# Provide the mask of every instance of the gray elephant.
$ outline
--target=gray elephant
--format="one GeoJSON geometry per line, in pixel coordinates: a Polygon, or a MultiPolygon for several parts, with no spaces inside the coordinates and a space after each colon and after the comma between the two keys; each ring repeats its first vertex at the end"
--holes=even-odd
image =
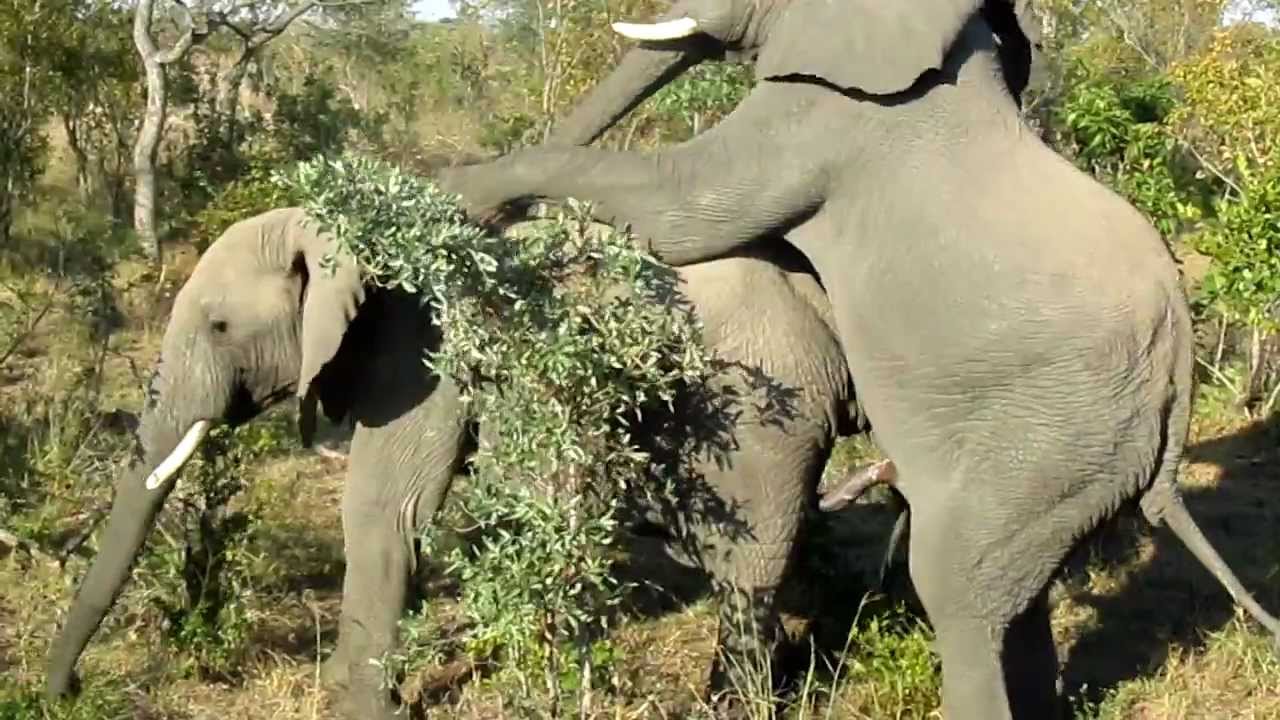
{"type": "MultiPolygon", "coordinates": [[[[338,647],[326,664],[326,677],[348,689],[343,698],[351,717],[389,718],[394,704],[368,660],[394,648],[415,558],[413,540],[441,505],[454,475],[463,468],[473,430],[452,380],[427,373],[423,354],[438,346],[439,335],[416,297],[367,284],[349,256],[340,254],[333,275],[321,270],[321,258],[336,247],[298,208],[274,210],[237,223],[211,244],[176,297],[138,430],[139,452],[119,479],[101,547],[50,650],[48,692],[57,697],[75,689],[74,664],[120,591],[177,473],[215,422],[243,423],[290,395],[301,398],[300,429],[308,442],[319,407],[332,418],[348,415],[356,421],[341,509],[346,557],[338,647]]],[[[772,596],[788,565],[801,519],[816,502],[816,486],[836,437],[855,430],[850,379],[825,295],[801,257],[784,245],[678,270],[679,289],[702,321],[705,340],[725,369],[712,384],[739,394],[723,454],[697,459],[695,469],[722,505],[736,509],[724,522],[688,513],[679,518],[696,559],[728,590],[721,603],[720,656],[712,673],[712,690],[728,689],[730,655],[745,663],[762,643],[771,643],[778,628],[772,596]],[[736,621],[749,601],[748,624],[736,621]]],[[[664,427],[690,437],[710,434],[704,423],[723,417],[690,401],[664,427]]],[[[645,510],[661,521],[665,508],[645,510]]]]}
{"type": "Polygon", "coordinates": [[[1175,261],[1157,232],[1130,204],[1053,152],[1023,123],[1009,77],[1027,76],[1032,36],[1012,0],[679,0],[661,23],[617,27],[643,42],[608,80],[594,113],[616,117],[690,64],[724,51],[755,58],[757,85],[719,125],[686,142],[648,153],[546,145],[441,174],[442,187],[462,195],[478,217],[507,203],[540,197],[572,197],[592,202],[602,220],[626,224],[662,260],[677,266],[787,239],[811,261],[828,293],[860,402],[897,474],[893,484],[911,508],[908,570],[936,633],[943,678],[943,714],[950,720],[995,720],[1054,717],[1060,710],[1047,599],[1048,583],[1080,539],[1135,499],[1152,524],[1166,523],[1256,620],[1279,635],[1280,623],[1258,605],[1199,531],[1175,486],[1189,422],[1193,381],[1191,319],[1175,261]]]}

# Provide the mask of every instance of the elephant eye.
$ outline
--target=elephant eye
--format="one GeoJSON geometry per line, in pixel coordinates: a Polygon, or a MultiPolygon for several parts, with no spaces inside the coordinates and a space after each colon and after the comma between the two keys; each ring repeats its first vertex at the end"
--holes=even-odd
{"type": "Polygon", "coordinates": [[[227,332],[227,322],[222,320],[215,320],[211,322],[211,327],[214,332],[219,334],[227,332]]]}

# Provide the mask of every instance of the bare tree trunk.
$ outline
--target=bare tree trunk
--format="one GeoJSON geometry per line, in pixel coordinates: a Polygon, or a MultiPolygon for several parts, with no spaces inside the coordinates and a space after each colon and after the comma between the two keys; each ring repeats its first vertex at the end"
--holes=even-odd
{"type": "Polygon", "coordinates": [[[203,3],[174,3],[186,15],[187,25],[180,39],[168,50],[160,52],[151,33],[155,0],[137,0],[132,38],[144,65],[147,93],[146,111],[134,145],[133,162],[135,181],[134,225],[145,252],[154,263],[160,264],[161,250],[156,227],[156,161],[167,115],[167,84],[164,67],[183,58],[194,44],[201,42],[217,27],[224,27],[236,34],[243,43],[243,52],[227,83],[235,90],[225,99],[233,108],[238,102],[238,90],[248,63],[260,47],[281,34],[294,21],[315,7],[362,4],[372,0],[305,0],[296,6],[280,8],[271,18],[250,28],[242,28],[226,13],[209,8],[203,3]],[[193,14],[190,8],[198,8],[199,12],[193,14]]]}
{"type": "Polygon", "coordinates": [[[78,194],[82,204],[87,205],[93,200],[95,185],[94,178],[91,171],[91,163],[83,145],[78,123],[68,113],[62,115],[61,119],[67,139],[68,146],[74,157],[76,169],[76,179],[78,194]]]}
{"type": "MultiPolygon", "coordinates": [[[[9,143],[7,163],[0,165],[0,173],[5,181],[0,189],[0,248],[10,245],[15,210],[18,202],[17,193],[24,188],[19,187],[18,176],[24,169],[20,159],[24,143],[28,142],[34,126],[35,104],[32,91],[34,68],[32,63],[28,58],[24,65],[21,98],[16,115],[0,116],[0,142],[9,143]]],[[[41,5],[36,2],[34,16],[39,16],[41,5]]],[[[27,41],[31,43],[33,39],[29,30],[27,41]]]]}
{"type": "Polygon", "coordinates": [[[1255,325],[1251,330],[1248,357],[1248,369],[1243,391],[1240,397],[1240,404],[1243,408],[1251,410],[1263,399],[1266,390],[1265,385],[1268,367],[1269,356],[1263,331],[1255,325]]]}
{"type": "MultiPolygon", "coordinates": [[[[134,225],[146,255],[158,266],[161,262],[161,250],[156,227],[156,160],[167,114],[167,82],[164,66],[183,58],[197,40],[203,40],[208,34],[207,27],[196,33],[194,18],[187,12],[188,25],[181,39],[166,52],[160,52],[150,34],[154,12],[154,0],[138,0],[134,21],[133,38],[144,66],[147,94],[147,101],[142,123],[135,142],[133,158],[135,185],[134,225]]],[[[186,12],[186,5],[179,5],[182,9],[186,12]]]]}
{"type": "Polygon", "coordinates": [[[10,175],[5,178],[4,188],[0,188],[0,248],[9,246],[11,239],[11,232],[13,220],[15,185],[14,178],[10,175]]]}
{"type": "Polygon", "coordinates": [[[156,225],[156,163],[159,143],[166,119],[167,84],[163,66],[152,58],[144,57],[147,94],[146,108],[135,145],[133,158],[135,182],[134,226],[146,256],[157,265],[161,264],[162,256],[156,225]]]}
{"type": "Polygon", "coordinates": [[[231,68],[219,76],[215,107],[218,115],[218,121],[221,125],[220,131],[224,144],[229,148],[235,147],[240,141],[239,110],[240,92],[250,64],[256,52],[256,48],[247,45],[231,68]]]}

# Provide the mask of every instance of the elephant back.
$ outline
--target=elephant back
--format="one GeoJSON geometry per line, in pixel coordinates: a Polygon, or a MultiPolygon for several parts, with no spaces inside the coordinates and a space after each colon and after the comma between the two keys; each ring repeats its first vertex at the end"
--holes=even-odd
{"type": "MultiPolygon", "coordinates": [[[[852,385],[843,349],[836,333],[832,306],[811,265],[799,251],[787,243],[763,244],[714,260],[671,268],[673,296],[667,302],[690,307],[702,324],[705,344],[720,361],[805,398],[803,415],[830,427],[844,427],[852,400],[852,385]]],[[[518,222],[505,229],[506,236],[519,238],[553,222],[544,218],[518,222]]],[[[595,221],[588,232],[613,231],[613,226],[595,221]]],[[[753,381],[726,377],[726,382],[747,386],[753,381]]],[[[618,286],[616,293],[629,293],[629,288],[618,286]]]]}

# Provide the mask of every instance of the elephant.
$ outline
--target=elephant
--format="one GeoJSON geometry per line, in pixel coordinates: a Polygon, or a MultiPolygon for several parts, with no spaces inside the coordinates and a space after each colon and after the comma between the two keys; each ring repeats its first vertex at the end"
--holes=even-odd
{"type": "MultiPolygon", "coordinates": [[[[462,403],[461,388],[449,377],[428,372],[423,356],[439,346],[441,334],[418,295],[377,286],[300,207],[276,209],[239,221],[210,245],[175,298],[137,431],[137,451],[130,466],[119,475],[100,551],[84,577],[48,658],[47,692],[54,697],[75,692],[75,664],[120,591],[162,504],[174,487],[180,470],[215,423],[242,424],[290,396],[300,399],[299,430],[306,445],[315,433],[317,413],[355,419],[341,509],[346,563],[337,649],[325,662],[324,675],[331,685],[346,686],[340,700],[350,718],[391,718],[396,704],[368,660],[394,648],[415,563],[414,540],[435,515],[483,428],[475,428],[462,403]],[[336,253],[332,274],[321,265],[327,253],[336,253]]],[[[858,432],[856,401],[825,293],[799,254],[783,245],[678,269],[678,293],[693,307],[718,368],[712,389],[737,393],[736,416],[723,416],[699,404],[696,392],[680,398],[673,418],[657,414],[653,427],[687,437],[711,436],[724,421],[731,447],[690,461],[711,493],[734,513],[723,524],[685,511],[673,539],[695,538],[689,552],[722,587],[718,652],[711,674],[712,691],[729,690],[735,665],[776,641],[780,625],[772,598],[789,565],[802,520],[816,504],[816,488],[837,436],[858,432]],[[753,304],[740,302],[743,291],[755,297],[753,304]]],[[[649,519],[665,520],[665,507],[643,509],[649,519]]]]}
{"type": "Polygon", "coordinates": [[[629,225],[639,245],[676,268],[787,240],[809,260],[827,292],[860,404],[896,474],[892,484],[909,506],[908,572],[935,633],[942,666],[942,713],[950,720],[1000,720],[1055,717],[1062,709],[1057,690],[1058,660],[1049,624],[1048,587],[1072,549],[1122,507],[1136,503],[1151,525],[1166,525],[1259,624],[1280,636],[1280,623],[1257,603],[1198,528],[1177,491],[1178,469],[1189,429],[1194,378],[1191,313],[1172,252],[1149,221],[1131,204],[1049,148],[1021,118],[1016,83],[1030,76],[1035,30],[1022,0],[924,0],[914,3],[867,0],[678,0],[660,22],[614,26],[641,43],[602,84],[594,118],[617,117],[687,67],[719,53],[754,59],[757,82],[741,103],[718,124],[688,141],[650,151],[615,151],[553,143],[521,149],[491,162],[446,169],[438,178],[442,187],[464,198],[469,213],[481,219],[529,199],[571,197],[590,203],[601,221],[629,225]]]}

